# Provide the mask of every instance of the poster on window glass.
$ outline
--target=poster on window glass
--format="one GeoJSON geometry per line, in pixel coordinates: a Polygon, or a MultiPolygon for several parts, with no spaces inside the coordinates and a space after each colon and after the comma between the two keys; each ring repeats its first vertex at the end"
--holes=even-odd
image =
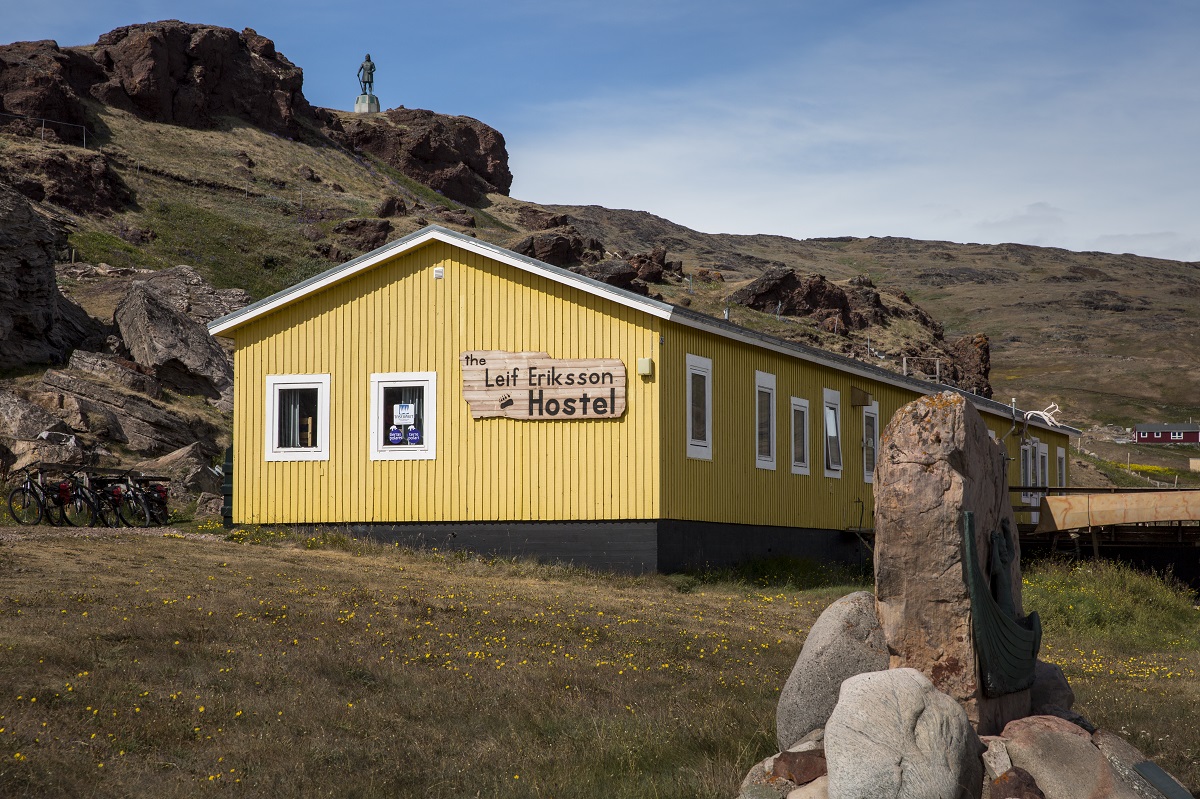
{"type": "Polygon", "coordinates": [[[382,421],[383,438],[382,445],[389,448],[419,446],[423,443],[420,433],[412,434],[414,428],[419,430],[424,428],[425,397],[425,387],[419,386],[391,386],[383,388],[383,415],[387,416],[382,421]]]}
{"type": "Polygon", "coordinates": [[[624,413],[626,400],[626,370],[620,359],[556,359],[542,352],[468,351],[461,354],[463,394],[474,418],[501,417],[525,420],[574,421],[620,418],[624,413]]]}

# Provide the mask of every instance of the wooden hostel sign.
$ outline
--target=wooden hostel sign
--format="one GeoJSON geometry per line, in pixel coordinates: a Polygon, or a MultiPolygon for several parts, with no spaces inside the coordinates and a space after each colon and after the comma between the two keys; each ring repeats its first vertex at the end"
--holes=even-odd
{"type": "Polygon", "coordinates": [[[467,351],[461,355],[464,400],[469,404],[473,418],[500,417],[528,420],[583,420],[621,417],[625,411],[626,391],[626,370],[620,359],[555,359],[543,352],[467,351]]]}

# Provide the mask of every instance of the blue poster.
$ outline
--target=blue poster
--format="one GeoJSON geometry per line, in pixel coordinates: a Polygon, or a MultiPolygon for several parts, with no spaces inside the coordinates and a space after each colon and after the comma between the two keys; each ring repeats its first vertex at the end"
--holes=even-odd
{"type": "Polygon", "coordinates": [[[399,427],[394,425],[388,429],[388,440],[390,444],[403,444],[405,440],[404,431],[399,427]]]}
{"type": "Polygon", "coordinates": [[[411,445],[419,445],[422,441],[421,433],[417,428],[413,427],[408,430],[407,437],[408,443],[411,445]]]}

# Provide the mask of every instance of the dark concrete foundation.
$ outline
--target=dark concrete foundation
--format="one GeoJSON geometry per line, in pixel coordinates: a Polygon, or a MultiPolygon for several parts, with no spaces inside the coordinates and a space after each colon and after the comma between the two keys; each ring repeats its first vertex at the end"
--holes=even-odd
{"type": "Polygon", "coordinates": [[[851,532],[823,529],[793,528],[671,520],[632,520],[624,521],[510,523],[493,522],[429,523],[353,523],[339,526],[354,535],[416,548],[471,551],[503,557],[530,557],[542,560],[563,562],[596,569],[630,573],[660,572],[667,573],[734,566],[753,560],[778,557],[794,557],[853,565],[864,565],[870,555],[858,537],[851,532]]]}

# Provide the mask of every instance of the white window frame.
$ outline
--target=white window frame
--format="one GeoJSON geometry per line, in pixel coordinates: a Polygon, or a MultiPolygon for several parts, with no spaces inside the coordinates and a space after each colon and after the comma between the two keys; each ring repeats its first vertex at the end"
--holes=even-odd
{"type": "Polygon", "coordinates": [[[1176,440],[1183,440],[1184,436],[1183,432],[1179,431],[1171,431],[1171,440],[1175,441],[1176,440]]]}
{"type": "Polygon", "coordinates": [[[437,404],[437,372],[407,372],[373,373],[370,377],[370,460],[375,461],[418,460],[432,460],[436,458],[437,404]],[[390,446],[382,444],[382,420],[384,390],[388,388],[423,386],[425,393],[423,416],[424,430],[420,430],[423,443],[419,445],[400,445],[390,446]]]}
{"type": "Polygon", "coordinates": [[[790,400],[790,427],[791,473],[799,475],[810,475],[809,453],[810,445],[809,422],[809,403],[807,399],[792,396],[790,400]],[[803,452],[798,452],[795,445],[796,439],[796,411],[801,411],[803,418],[803,452]]]}
{"type": "Polygon", "coordinates": [[[868,441],[867,426],[867,418],[873,418],[874,422],[873,440],[871,444],[875,463],[877,465],[879,454],[879,408],[878,401],[874,401],[869,405],[863,407],[862,419],[863,439],[863,465],[864,483],[873,484],[874,468],[867,470],[866,454],[868,441]]]}
{"type": "Polygon", "coordinates": [[[712,383],[712,359],[687,353],[686,358],[685,398],[686,396],[685,418],[686,454],[688,458],[712,461],[713,457],[713,426],[712,383]],[[693,435],[692,416],[693,373],[704,376],[705,439],[698,439],[693,435]]]}
{"type": "Polygon", "coordinates": [[[1048,443],[1038,443],[1038,474],[1039,482],[1036,484],[1045,488],[1049,488],[1049,474],[1048,443]]]}
{"type": "Polygon", "coordinates": [[[329,461],[330,397],[330,374],[279,374],[266,376],[265,407],[265,417],[266,423],[264,461],[329,461]],[[279,418],[279,392],[285,389],[311,389],[317,389],[317,441],[315,446],[294,448],[277,446],[277,437],[279,418]]]}
{"type": "MultiPolygon", "coordinates": [[[[1021,444],[1020,451],[1020,483],[1022,487],[1027,487],[1034,484],[1035,480],[1032,471],[1031,444],[1027,442],[1021,444]]],[[[1032,495],[1027,489],[1021,492],[1021,502],[1026,505],[1030,504],[1032,495]]]]}
{"type": "Polygon", "coordinates": [[[755,375],[754,407],[755,411],[755,424],[753,437],[756,467],[760,469],[776,470],[777,437],[776,412],[776,375],[756,370],[755,375]],[[760,452],[760,446],[759,434],[761,421],[760,416],[759,396],[761,392],[767,392],[769,396],[769,416],[768,420],[769,454],[765,455],[760,452]]]}
{"type": "Polygon", "coordinates": [[[823,441],[822,448],[824,459],[824,475],[828,478],[841,479],[845,466],[845,456],[840,427],[842,418],[840,391],[824,388],[823,393],[822,424],[823,441]],[[838,448],[838,458],[840,465],[836,468],[830,468],[830,451],[829,447],[830,439],[828,417],[830,408],[833,410],[836,427],[834,438],[838,448]]]}
{"type": "Polygon", "coordinates": [[[1066,487],[1066,452],[1064,447],[1057,447],[1057,456],[1056,460],[1058,472],[1057,477],[1058,487],[1066,487]]]}

